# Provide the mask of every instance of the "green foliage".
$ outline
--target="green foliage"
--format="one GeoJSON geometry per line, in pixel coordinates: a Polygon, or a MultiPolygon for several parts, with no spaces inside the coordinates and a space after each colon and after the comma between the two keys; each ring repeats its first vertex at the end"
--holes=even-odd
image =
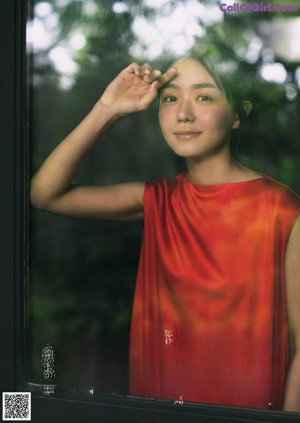
{"type": "MultiPolygon", "coordinates": [[[[103,352],[104,345],[118,345],[119,352],[127,350],[128,331],[140,242],[141,228],[137,225],[73,220],[34,211],[31,215],[30,266],[29,282],[30,286],[29,306],[30,310],[29,353],[33,358],[27,367],[30,380],[38,379],[40,346],[46,342],[54,343],[60,353],[60,365],[63,387],[72,385],[72,377],[66,369],[68,360],[76,368],[88,353],[78,345],[97,346],[103,352]],[[71,345],[76,345],[77,352],[73,350],[71,359],[67,354],[71,345]]],[[[149,60],[142,55],[132,58],[131,47],[139,41],[143,52],[143,42],[138,40],[131,26],[138,15],[143,15],[153,23],[159,13],[174,11],[180,1],[166,1],[162,11],[146,6],[143,1],[125,0],[119,2],[125,8],[122,13],[114,13],[114,1],[47,0],[59,18],[59,39],[54,38],[52,46],[45,50],[35,51],[31,58],[30,79],[30,137],[31,147],[30,163],[32,174],[58,142],[77,124],[93,105],[102,91],[115,75],[132,61],[149,60]],[[61,41],[67,42],[75,31],[80,31],[86,39],[86,45],[75,53],[74,58],[78,66],[73,85],[67,90],[61,87],[61,76],[49,60],[49,52],[61,41]],[[88,11],[88,5],[93,6],[93,13],[88,11]]],[[[204,28],[203,36],[196,36],[193,50],[232,70],[232,86],[241,99],[248,98],[253,102],[253,111],[244,124],[239,138],[238,152],[241,158],[255,168],[270,174],[298,191],[300,186],[300,145],[298,141],[300,100],[296,77],[300,64],[277,56],[267,43],[271,35],[266,33],[266,24],[279,18],[273,14],[227,14],[219,21],[213,21],[205,26],[202,19],[198,19],[198,25],[204,28]],[[281,63],[289,74],[284,83],[266,82],[260,75],[261,64],[266,63],[267,52],[272,58],[269,62],[281,63]],[[255,44],[260,46],[250,56],[255,44]]],[[[184,162],[170,152],[161,135],[157,119],[158,104],[154,104],[147,112],[121,120],[108,131],[103,140],[88,156],[78,174],[76,182],[88,184],[106,184],[114,182],[155,178],[164,175],[171,177],[184,168],[184,162]]],[[[162,63],[173,54],[165,45],[162,59],[155,58],[156,63],[162,63]]],[[[99,371],[105,372],[105,362],[98,366],[99,371]]],[[[100,390],[111,389],[110,385],[102,384],[100,390]]],[[[203,2],[209,6],[212,2],[203,2]]],[[[34,4],[30,3],[32,12],[34,4]]]]}

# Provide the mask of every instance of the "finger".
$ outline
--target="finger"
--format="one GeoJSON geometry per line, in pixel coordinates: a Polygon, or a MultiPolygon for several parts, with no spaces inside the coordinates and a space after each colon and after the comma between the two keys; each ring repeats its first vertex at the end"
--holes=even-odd
{"type": "Polygon", "coordinates": [[[155,70],[157,69],[153,70],[152,74],[153,76],[153,80],[157,79],[161,77],[162,73],[160,70],[155,70]]]}
{"type": "Polygon", "coordinates": [[[161,71],[157,70],[158,69],[154,69],[147,63],[141,66],[143,75],[148,75],[148,76],[152,75],[156,78],[158,74],[159,76],[161,75],[161,71]]]}
{"type": "Polygon", "coordinates": [[[156,69],[152,69],[147,68],[143,77],[143,80],[148,83],[151,83],[157,79],[160,78],[162,72],[156,69]]]}
{"type": "Polygon", "coordinates": [[[158,69],[154,69],[147,63],[146,63],[140,68],[142,68],[142,72],[143,76],[147,76],[152,78],[152,80],[153,80],[157,78],[161,75],[161,71],[157,70],[158,69]]]}
{"type": "Polygon", "coordinates": [[[150,75],[152,71],[152,67],[148,64],[150,63],[146,63],[142,65],[141,69],[141,73],[143,76],[146,75],[150,75]]]}
{"type": "Polygon", "coordinates": [[[135,63],[131,63],[125,70],[129,72],[129,73],[133,73],[139,76],[141,76],[141,66],[138,64],[134,62],[135,63]]]}
{"type": "Polygon", "coordinates": [[[141,66],[141,71],[140,75],[144,82],[149,83],[153,82],[151,76],[153,71],[151,66],[147,63],[146,63],[141,66]]]}
{"type": "Polygon", "coordinates": [[[158,82],[158,89],[165,85],[166,84],[170,81],[175,77],[177,73],[177,69],[175,67],[171,67],[163,74],[159,77],[158,82]]]}

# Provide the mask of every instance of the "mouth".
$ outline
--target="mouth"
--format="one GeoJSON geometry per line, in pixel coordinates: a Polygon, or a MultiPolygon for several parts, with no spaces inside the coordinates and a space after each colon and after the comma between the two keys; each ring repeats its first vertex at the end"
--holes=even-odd
{"type": "Polygon", "coordinates": [[[177,131],[172,134],[176,135],[174,136],[180,139],[188,139],[198,137],[203,132],[197,131],[191,131],[187,130],[185,131],[177,131]]]}

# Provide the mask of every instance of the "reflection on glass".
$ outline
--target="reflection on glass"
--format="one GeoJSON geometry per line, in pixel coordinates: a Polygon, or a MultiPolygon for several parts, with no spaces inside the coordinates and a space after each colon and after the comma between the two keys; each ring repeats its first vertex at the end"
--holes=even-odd
{"type": "MultiPolygon", "coordinates": [[[[299,134],[299,108],[300,54],[296,47],[285,49],[285,55],[277,56],[282,48],[278,35],[274,34],[275,14],[237,14],[223,13],[216,4],[190,0],[173,2],[168,0],[146,1],[80,1],[55,0],[31,2],[32,18],[28,23],[28,44],[31,60],[30,78],[31,100],[30,107],[31,169],[33,174],[52,150],[82,118],[90,109],[111,79],[130,63],[150,61],[160,67],[164,62],[185,54],[191,49],[208,54],[218,61],[222,58],[222,70],[237,73],[241,88],[253,101],[254,110],[235,149],[241,158],[297,190],[299,185],[297,132],[299,134]],[[249,74],[256,74],[258,84],[252,85],[249,74]]],[[[128,393],[128,352],[130,324],[142,229],[140,224],[71,219],[32,210],[30,218],[31,230],[29,292],[28,302],[30,321],[28,335],[28,382],[40,384],[40,353],[42,346],[49,343],[55,347],[57,362],[57,383],[60,390],[90,393],[128,393]]],[[[121,120],[105,134],[101,147],[97,145],[85,160],[76,177],[75,183],[97,185],[136,180],[149,180],[163,175],[172,177],[185,168],[183,162],[170,152],[164,142],[157,123],[157,107],[151,107],[147,112],[121,120]]],[[[175,330],[166,325],[162,342],[167,349],[175,340],[175,330]]],[[[281,33],[286,31],[284,15],[282,16],[281,33]]],[[[296,15],[289,18],[292,23],[296,19],[296,15]]]]}

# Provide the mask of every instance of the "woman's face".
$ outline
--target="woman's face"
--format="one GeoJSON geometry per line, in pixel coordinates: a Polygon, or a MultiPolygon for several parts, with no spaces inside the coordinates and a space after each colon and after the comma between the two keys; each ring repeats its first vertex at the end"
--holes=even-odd
{"type": "Polygon", "coordinates": [[[225,96],[220,90],[212,77],[204,67],[198,62],[192,59],[181,59],[173,65],[177,68],[177,74],[174,79],[163,88],[161,93],[160,100],[159,120],[162,131],[167,143],[176,154],[187,159],[199,159],[216,155],[225,150],[229,151],[229,144],[231,129],[239,127],[239,120],[230,107],[225,96]]]}

